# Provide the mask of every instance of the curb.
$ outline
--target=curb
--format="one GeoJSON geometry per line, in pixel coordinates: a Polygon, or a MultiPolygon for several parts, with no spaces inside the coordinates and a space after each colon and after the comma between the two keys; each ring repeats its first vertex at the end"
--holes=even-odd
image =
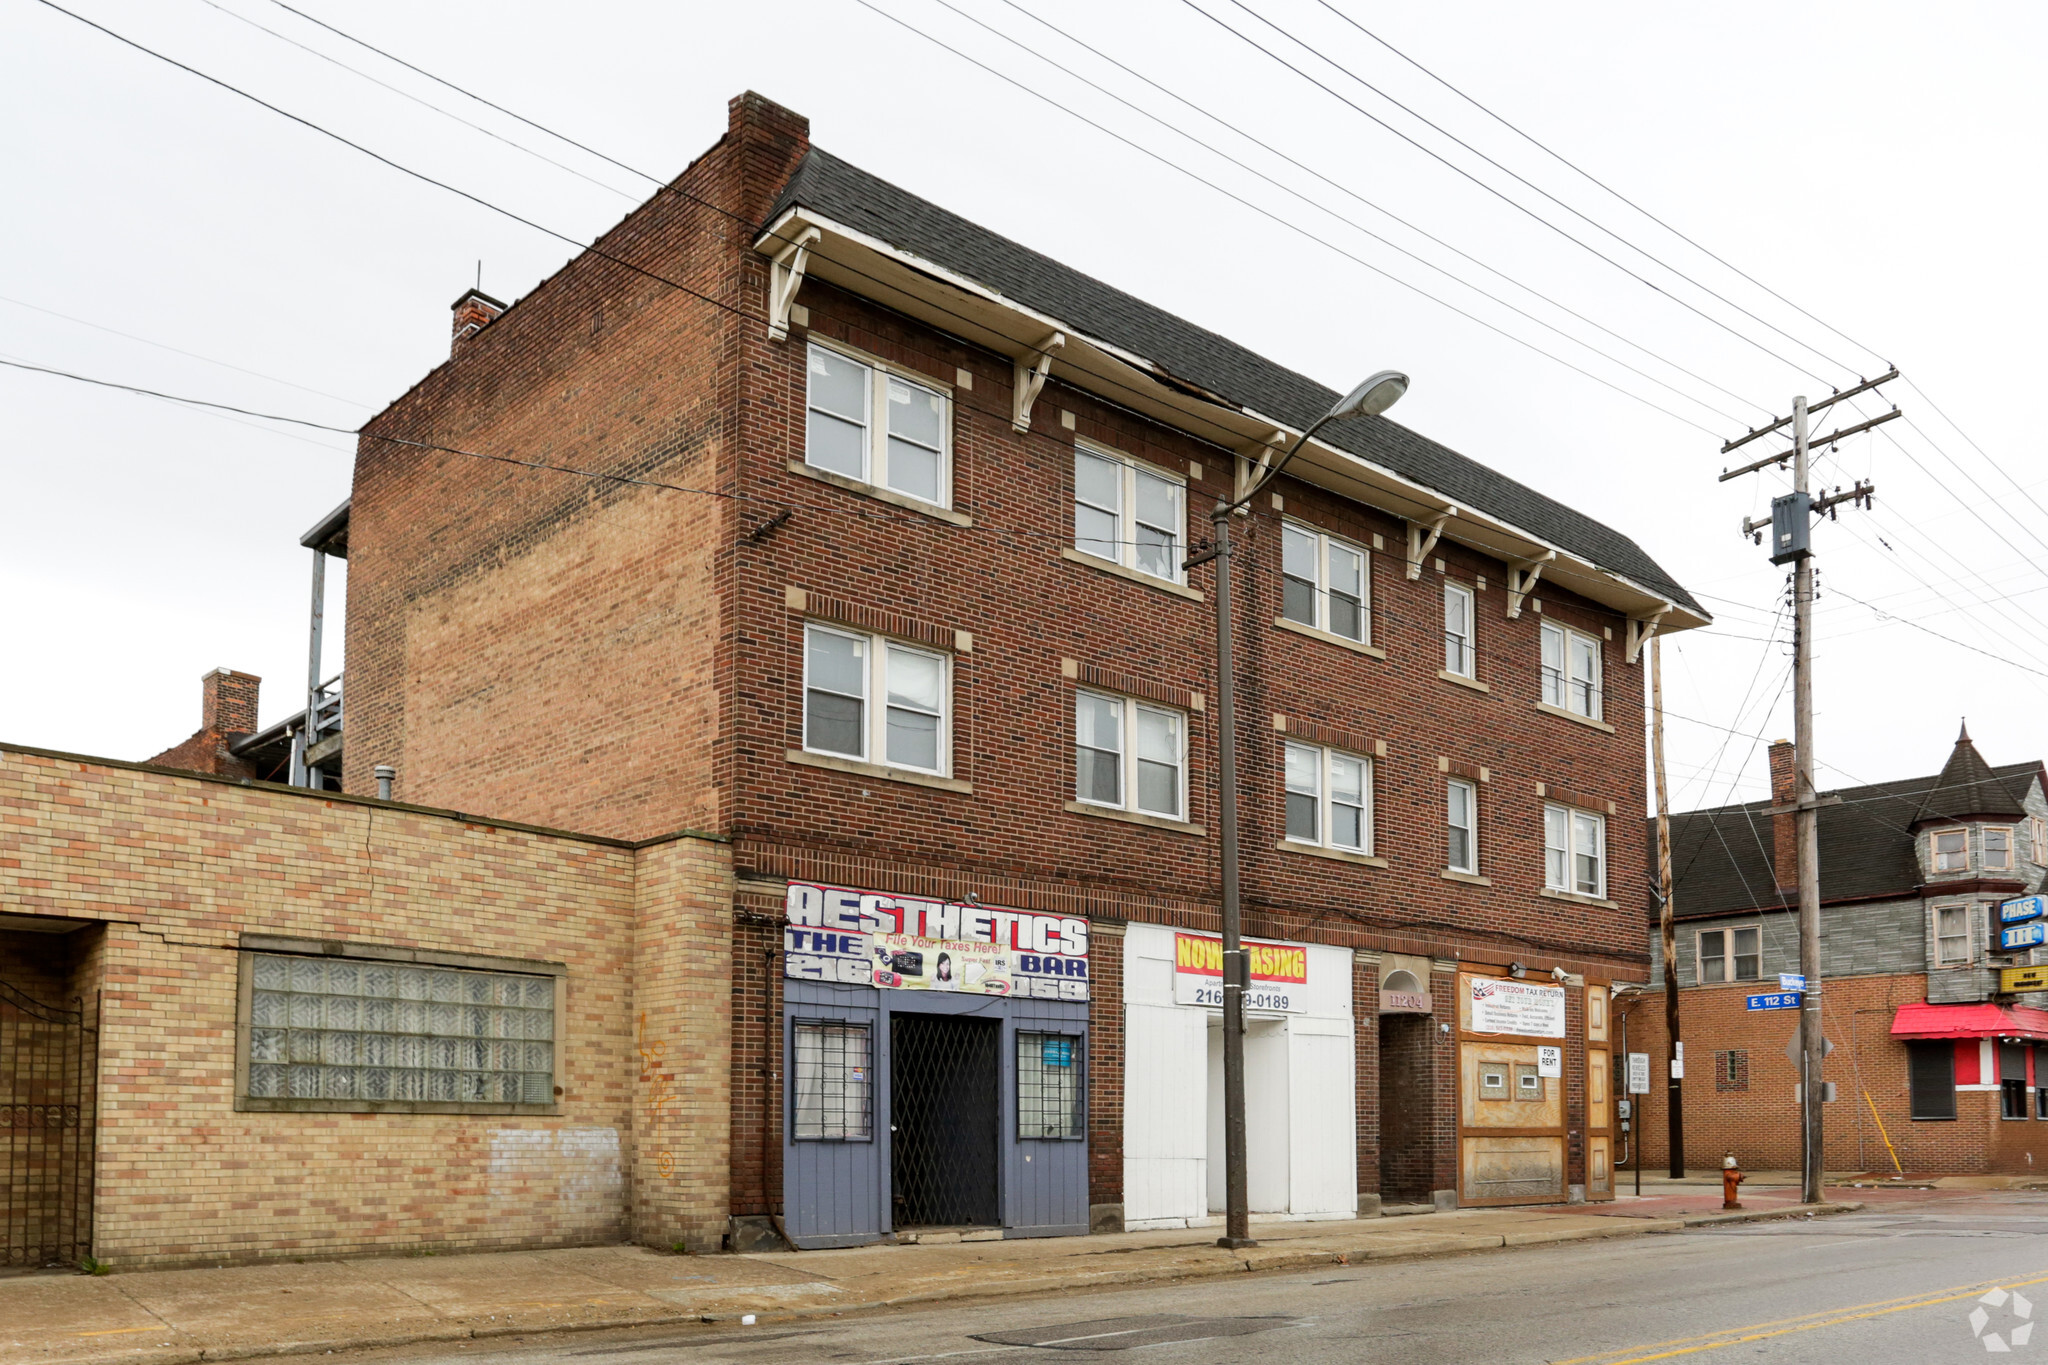
{"type": "Polygon", "coordinates": [[[1682,1221],[1684,1227],[1695,1227],[1781,1220],[1803,1217],[1827,1216],[1857,1212],[1866,1208],[1862,1202],[1825,1202],[1817,1204],[1803,1204],[1768,1210],[1724,1212],[1686,1217],[1682,1221]]]}

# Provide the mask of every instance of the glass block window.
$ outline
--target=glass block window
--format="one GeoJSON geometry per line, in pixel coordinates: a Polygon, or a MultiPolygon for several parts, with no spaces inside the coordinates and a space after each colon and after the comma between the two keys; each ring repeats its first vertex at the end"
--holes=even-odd
{"type": "Polygon", "coordinates": [[[1019,1139],[1078,1139],[1084,1136],[1084,1094],[1082,1068],[1085,1039],[1072,1035],[1020,1031],[1017,1037],[1018,1135],[1019,1139]]]}
{"type": "Polygon", "coordinates": [[[1749,1090],[1749,1059],[1747,1050],[1725,1050],[1716,1052],[1716,1092],[1739,1092],[1749,1090]]]}
{"type": "Polygon", "coordinates": [[[551,1104],[554,1099],[555,982],[552,977],[349,959],[253,954],[247,1096],[262,1099],[493,1104],[551,1104]]]}
{"type": "Polygon", "coordinates": [[[827,1021],[797,1021],[793,1031],[793,1138],[797,1141],[863,1141],[872,1139],[872,1081],[870,1031],[868,1025],[827,1021]]]}

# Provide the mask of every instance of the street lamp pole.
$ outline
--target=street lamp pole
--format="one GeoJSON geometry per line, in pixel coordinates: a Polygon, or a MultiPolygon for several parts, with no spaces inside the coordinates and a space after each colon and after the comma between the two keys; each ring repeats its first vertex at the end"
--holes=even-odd
{"type": "Polygon", "coordinates": [[[1268,467],[1235,499],[1220,499],[1212,513],[1215,546],[1208,554],[1188,560],[1189,567],[1213,558],[1216,564],[1220,810],[1222,867],[1222,928],[1225,1142],[1227,1216],[1225,1233],[1217,1245],[1235,1250],[1256,1245],[1249,1232],[1243,1032],[1248,963],[1242,944],[1237,797],[1230,518],[1278,476],[1317,431],[1332,419],[1381,414],[1406,392],[1407,376],[1385,370],[1366,380],[1308,428],[1282,458],[1268,467]]]}

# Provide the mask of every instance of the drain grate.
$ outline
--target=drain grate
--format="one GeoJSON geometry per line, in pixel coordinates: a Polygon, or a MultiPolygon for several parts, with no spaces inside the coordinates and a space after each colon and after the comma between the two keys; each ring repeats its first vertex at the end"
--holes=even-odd
{"type": "Polygon", "coordinates": [[[975,1339],[994,1344],[1076,1351],[1116,1351],[1161,1345],[1249,1335],[1293,1325],[1299,1320],[1286,1317],[1195,1317],[1173,1313],[1067,1323],[1036,1328],[975,1334],[975,1339]]]}

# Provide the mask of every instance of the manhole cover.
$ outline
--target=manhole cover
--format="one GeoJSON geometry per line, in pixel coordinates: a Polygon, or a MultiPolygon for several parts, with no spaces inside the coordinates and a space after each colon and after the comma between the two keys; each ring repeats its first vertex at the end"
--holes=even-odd
{"type": "Polygon", "coordinates": [[[1243,1317],[1207,1318],[1173,1314],[1161,1314],[1077,1322],[1034,1328],[978,1334],[973,1338],[994,1344],[1078,1351],[1116,1351],[1165,1344],[1249,1335],[1291,1325],[1296,1321],[1286,1317],[1243,1317]]]}

